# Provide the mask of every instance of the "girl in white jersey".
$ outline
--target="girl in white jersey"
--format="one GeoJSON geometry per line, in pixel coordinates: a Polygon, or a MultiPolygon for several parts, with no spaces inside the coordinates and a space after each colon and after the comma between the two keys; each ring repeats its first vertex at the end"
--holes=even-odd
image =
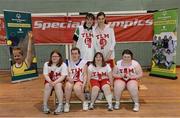
{"type": "Polygon", "coordinates": [[[115,51],[114,53],[115,48],[115,44],[116,44],[114,31],[112,27],[106,24],[106,17],[104,13],[105,12],[99,12],[97,15],[97,21],[98,23],[95,29],[94,35],[94,39],[95,45],[94,43],[95,49],[96,52],[100,52],[102,53],[104,57],[106,62],[110,64],[111,68],[113,68],[115,64],[114,65],[115,51]]]}
{"type": "Polygon", "coordinates": [[[93,43],[94,45],[93,41],[94,43],[93,34],[94,29],[93,25],[95,20],[95,16],[91,13],[88,13],[85,18],[85,21],[84,25],[78,27],[75,32],[73,37],[74,43],[73,41],[73,45],[79,48],[81,53],[81,58],[86,60],[91,61],[93,60],[94,52],[94,47],[93,43]]]}
{"type": "Polygon", "coordinates": [[[113,110],[112,101],[112,95],[110,87],[111,84],[112,86],[112,76],[111,67],[107,64],[106,63],[104,59],[103,54],[99,52],[97,52],[94,57],[92,64],[91,63],[88,67],[88,79],[90,82],[92,90],[91,91],[91,102],[89,108],[90,110],[94,109],[94,104],[97,97],[100,89],[104,92],[106,100],[107,100],[108,104],[108,110],[111,111],[113,110]]]}
{"type": "Polygon", "coordinates": [[[137,80],[141,77],[143,73],[140,65],[137,61],[133,60],[133,53],[129,50],[127,49],[123,51],[122,55],[122,59],[118,61],[117,62],[117,66],[114,67],[113,72],[113,77],[115,78],[114,83],[114,93],[116,102],[114,108],[115,110],[119,109],[120,105],[120,98],[122,93],[125,88],[126,87],[128,91],[129,91],[132,98],[134,102],[134,106],[133,111],[139,111],[140,104],[139,103],[138,87],[138,83],[137,80]]]}
{"type": "Polygon", "coordinates": [[[56,95],[59,103],[55,111],[53,112],[56,114],[61,113],[63,110],[63,97],[62,82],[67,75],[67,67],[65,63],[63,63],[62,57],[60,53],[56,50],[55,50],[51,53],[50,58],[50,60],[44,64],[43,73],[43,74],[45,78],[45,86],[44,91],[43,108],[43,112],[46,113],[50,113],[50,111],[47,104],[49,97],[53,88],[54,88],[55,92],[56,95]]]}
{"type": "Polygon", "coordinates": [[[88,110],[88,103],[89,102],[85,101],[84,90],[86,83],[87,78],[86,71],[86,65],[87,61],[80,58],[80,50],[77,48],[75,47],[71,49],[71,55],[72,59],[71,60],[67,60],[66,63],[68,67],[68,75],[66,79],[67,79],[65,86],[65,95],[66,103],[64,107],[64,112],[69,112],[70,106],[70,101],[72,90],[73,89],[76,95],[82,102],[83,110],[88,110]]]}

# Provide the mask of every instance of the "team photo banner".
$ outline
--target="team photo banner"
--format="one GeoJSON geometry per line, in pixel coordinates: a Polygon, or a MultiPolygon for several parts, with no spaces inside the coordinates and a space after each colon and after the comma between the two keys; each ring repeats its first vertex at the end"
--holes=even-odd
{"type": "Polygon", "coordinates": [[[33,37],[32,30],[31,13],[20,12],[18,11],[13,11],[5,10],[4,13],[5,24],[6,34],[6,41],[9,48],[11,61],[11,67],[12,83],[28,80],[35,78],[38,76],[37,69],[37,65],[34,47],[33,46],[33,37]]]}
{"type": "Polygon", "coordinates": [[[153,47],[152,50],[153,57],[152,58],[152,65],[150,75],[153,75],[163,77],[171,78],[176,79],[176,56],[177,38],[177,34],[178,16],[177,9],[173,9],[171,10],[165,10],[157,12],[154,13],[154,34],[152,46],[153,47]]]}
{"type": "MultiPolygon", "coordinates": [[[[73,41],[73,35],[75,30],[79,25],[83,25],[84,23],[84,17],[80,16],[36,16],[32,17],[32,24],[33,32],[36,44],[43,44],[50,43],[54,44],[61,43],[72,43],[73,41]]],[[[116,38],[116,42],[137,42],[152,41],[153,33],[153,26],[152,28],[153,22],[153,16],[154,15],[146,13],[148,14],[135,15],[119,16],[111,16],[113,15],[107,16],[107,18],[108,24],[114,27],[115,34],[116,38]]],[[[3,23],[4,25],[2,18],[0,19],[1,23],[1,28],[0,33],[1,35],[5,34],[3,28],[3,23]]]]}

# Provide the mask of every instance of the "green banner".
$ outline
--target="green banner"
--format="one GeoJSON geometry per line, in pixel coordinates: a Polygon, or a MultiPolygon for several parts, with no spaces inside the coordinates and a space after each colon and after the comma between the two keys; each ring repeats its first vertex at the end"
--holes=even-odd
{"type": "Polygon", "coordinates": [[[38,75],[37,70],[37,64],[33,42],[32,25],[31,17],[31,13],[16,11],[5,10],[4,13],[5,24],[7,41],[7,45],[9,46],[11,62],[11,67],[12,83],[17,82],[28,80],[30,80],[34,78],[37,78],[38,75]]]}
{"type": "Polygon", "coordinates": [[[152,46],[152,55],[153,53],[152,60],[152,65],[150,75],[158,76],[162,77],[175,79],[177,78],[176,73],[176,56],[177,38],[177,34],[178,16],[177,9],[170,9],[172,10],[167,10],[159,11],[154,13],[154,34],[152,46]]]}

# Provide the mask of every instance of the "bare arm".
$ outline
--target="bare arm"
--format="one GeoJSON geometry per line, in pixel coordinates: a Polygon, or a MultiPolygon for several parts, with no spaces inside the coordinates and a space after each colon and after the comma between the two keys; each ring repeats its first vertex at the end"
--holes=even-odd
{"type": "Polygon", "coordinates": [[[32,60],[32,37],[33,39],[32,31],[28,32],[28,42],[27,51],[27,55],[25,59],[25,61],[28,67],[29,68],[31,64],[32,60]]]}
{"type": "Polygon", "coordinates": [[[132,77],[131,75],[130,78],[134,78],[138,79],[142,77],[143,76],[143,72],[141,67],[139,63],[138,63],[135,68],[136,75],[132,77]]]}
{"type": "Polygon", "coordinates": [[[59,76],[57,80],[52,83],[56,84],[63,81],[65,79],[66,75],[62,75],[60,76],[59,76]]]}
{"type": "Polygon", "coordinates": [[[108,75],[110,82],[111,86],[113,86],[113,79],[112,72],[111,70],[108,74],[108,75]]]}
{"type": "Polygon", "coordinates": [[[123,78],[124,76],[124,75],[119,73],[118,70],[117,66],[116,65],[113,69],[113,73],[112,71],[113,74],[112,74],[114,78],[123,78]]]}
{"type": "Polygon", "coordinates": [[[113,28],[111,28],[111,36],[110,34],[111,38],[110,36],[111,40],[111,46],[109,51],[106,57],[106,61],[110,59],[111,56],[113,51],[115,48],[116,41],[115,40],[115,36],[113,28]]]}

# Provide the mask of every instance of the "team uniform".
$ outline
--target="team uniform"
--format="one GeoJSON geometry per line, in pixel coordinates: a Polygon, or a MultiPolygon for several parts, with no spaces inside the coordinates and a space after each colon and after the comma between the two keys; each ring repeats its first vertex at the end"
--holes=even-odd
{"type": "Polygon", "coordinates": [[[92,88],[94,86],[98,86],[101,90],[102,88],[105,84],[110,84],[110,79],[109,81],[108,73],[111,72],[111,68],[108,63],[105,67],[96,67],[91,64],[92,65],[89,65],[88,69],[91,73],[90,77],[90,81],[92,88]]]}
{"type": "Polygon", "coordinates": [[[15,63],[14,65],[13,63],[12,70],[13,75],[17,75],[22,74],[26,71],[25,70],[29,69],[28,68],[27,64],[24,62],[23,61],[22,65],[19,66],[15,63]]]}
{"type": "Polygon", "coordinates": [[[83,26],[79,26],[76,30],[74,34],[74,38],[73,36],[74,41],[76,41],[77,42],[76,47],[78,47],[80,50],[81,54],[81,58],[89,61],[92,61],[94,56],[94,47],[93,43],[94,45],[93,41],[94,43],[93,36],[93,32],[94,28],[93,27],[89,28],[87,28],[84,24],[83,26]]]}
{"type": "MultiPolygon", "coordinates": [[[[63,64],[59,67],[58,67],[54,65],[48,66],[49,61],[48,63],[47,61],[44,65],[43,72],[43,74],[47,75],[48,73],[48,75],[51,80],[51,81],[55,81],[56,80],[60,77],[59,76],[65,75],[65,76],[69,73],[67,71],[67,67],[65,63],[61,63],[63,64]]],[[[45,83],[48,83],[47,79],[46,81],[45,79],[45,83]]]]}
{"type": "Polygon", "coordinates": [[[68,66],[68,70],[70,77],[71,80],[72,78],[74,82],[82,82],[83,84],[84,77],[83,73],[83,69],[87,62],[86,60],[81,59],[76,63],[70,60],[66,60],[66,65],[68,66]]]}
{"type": "Polygon", "coordinates": [[[106,59],[107,56],[109,51],[111,50],[113,51],[111,56],[107,61],[107,63],[109,63],[112,69],[114,66],[115,50],[114,50],[116,42],[115,40],[115,36],[113,28],[110,28],[109,25],[106,25],[104,29],[102,30],[98,28],[100,27],[96,27],[94,34],[95,41],[93,42],[95,42],[94,47],[95,45],[95,51],[97,52],[101,52],[106,59]]]}
{"type": "Polygon", "coordinates": [[[122,63],[122,60],[118,60],[120,61],[117,61],[118,74],[124,75],[124,77],[122,78],[115,78],[115,80],[122,80],[123,81],[127,84],[129,81],[133,80],[137,80],[137,78],[128,78],[127,75],[130,75],[131,77],[136,76],[136,72],[135,67],[140,64],[136,61],[134,60],[132,60],[132,64],[128,66],[124,66],[122,63]]]}

